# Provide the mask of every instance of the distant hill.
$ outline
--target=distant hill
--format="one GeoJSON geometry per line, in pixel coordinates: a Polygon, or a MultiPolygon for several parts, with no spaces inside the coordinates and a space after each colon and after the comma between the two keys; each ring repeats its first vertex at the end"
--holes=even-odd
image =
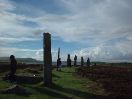
{"type": "Polygon", "coordinates": [[[24,62],[39,62],[35,59],[31,58],[17,58],[17,61],[24,62]]]}
{"type": "MultiPolygon", "coordinates": [[[[37,60],[32,58],[16,58],[17,62],[24,63],[31,62],[35,63],[33,62],[41,62],[37,60]]],[[[9,57],[0,57],[0,62],[9,62],[9,57]]]]}
{"type": "Polygon", "coordinates": [[[9,62],[9,57],[0,57],[0,62],[9,62]]]}
{"type": "MultiPolygon", "coordinates": [[[[41,61],[31,58],[16,58],[17,62],[20,63],[33,64],[43,64],[43,61],[41,61]]],[[[0,63],[9,63],[10,61],[9,62],[9,57],[0,57],[0,63]]],[[[93,63],[100,64],[106,64],[106,62],[93,61],[95,62],[91,62],[91,64],[95,64],[93,63]]],[[[62,65],[67,65],[67,61],[62,61],[62,65]]],[[[54,62],[53,60],[52,65],[56,65],[57,64],[55,60],[54,62]]],[[[80,65],[82,63],[78,62],[77,61],[77,65],[80,65]]],[[[74,64],[73,60],[71,64],[73,65],[74,64]]],[[[85,63],[84,63],[85,65],[87,64],[85,63]]]]}

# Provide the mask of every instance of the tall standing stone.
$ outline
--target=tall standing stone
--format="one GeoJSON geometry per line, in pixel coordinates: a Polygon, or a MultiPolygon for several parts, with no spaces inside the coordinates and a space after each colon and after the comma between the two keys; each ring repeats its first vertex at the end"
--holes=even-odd
{"type": "Polygon", "coordinates": [[[52,84],[52,61],[51,48],[51,34],[47,33],[45,33],[43,34],[44,38],[43,42],[44,52],[44,82],[45,86],[50,87],[52,84]]]}

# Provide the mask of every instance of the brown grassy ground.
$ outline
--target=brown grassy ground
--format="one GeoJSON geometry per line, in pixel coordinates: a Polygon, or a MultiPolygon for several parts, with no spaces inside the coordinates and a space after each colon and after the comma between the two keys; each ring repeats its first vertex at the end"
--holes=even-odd
{"type": "Polygon", "coordinates": [[[109,93],[110,96],[119,97],[124,97],[128,98],[128,97],[132,99],[132,67],[118,66],[114,67],[116,66],[103,66],[99,65],[101,66],[96,65],[98,66],[86,67],[80,67],[76,69],[76,73],[82,77],[88,78],[94,81],[95,81],[103,86],[107,93],[109,93]]]}

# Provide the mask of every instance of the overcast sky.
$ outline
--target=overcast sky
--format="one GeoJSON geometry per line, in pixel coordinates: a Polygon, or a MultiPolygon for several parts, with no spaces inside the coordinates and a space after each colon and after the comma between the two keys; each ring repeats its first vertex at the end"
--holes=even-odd
{"type": "Polygon", "coordinates": [[[72,57],[72,59],[75,54],[79,57],[84,56],[84,58],[90,57],[94,61],[132,61],[132,0],[0,0],[0,55],[1,57],[5,56],[9,56],[13,54],[17,57],[29,57],[37,59],[42,61],[43,56],[42,52],[43,44],[43,33],[48,32],[52,34],[52,50],[53,60],[56,60],[58,47],[62,48],[61,49],[61,54],[62,60],[66,60],[68,52],[72,57]]]}

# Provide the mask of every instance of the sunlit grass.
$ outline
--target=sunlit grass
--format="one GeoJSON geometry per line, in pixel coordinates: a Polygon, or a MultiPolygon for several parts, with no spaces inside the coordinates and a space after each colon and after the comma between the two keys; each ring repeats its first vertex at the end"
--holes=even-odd
{"type": "MultiPolygon", "coordinates": [[[[77,77],[74,72],[75,70],[75,68],[62,68],[62,71],[59,71],[53,70],[53,86],[50,88],[45,87],[42,82],[37,83],[35,84],[31,84],[21,83],[20,85],[27,89],[28,91],[32,93],[32,94],[28,96],[24,96],[9,94],[0,94],[0,99],[34,99],[84,99],[91,98],[95,98],[99,97],[93,94],[95,94],[100,95],[98,94],[103,94],[103,92],[101,88],[94,82],[86,79],[77,77]],[[99,91],[101,92],[98,92],[99,91]]],[[[31,71],[29,68],[25,70],[18,70],[17,73],[19,75],[30,75],[30,76],[35,74],[36,72],[34,69],[33,72],[31,68],[31,71]]],[[[14,85],[10,83],[5,81],[0,80],[0,89],[6,88],[12,85],[14,85]]],[[[43,75],[43,71],[38,71],[37,74],[41,75],[41,76],[43,75]]]]}

